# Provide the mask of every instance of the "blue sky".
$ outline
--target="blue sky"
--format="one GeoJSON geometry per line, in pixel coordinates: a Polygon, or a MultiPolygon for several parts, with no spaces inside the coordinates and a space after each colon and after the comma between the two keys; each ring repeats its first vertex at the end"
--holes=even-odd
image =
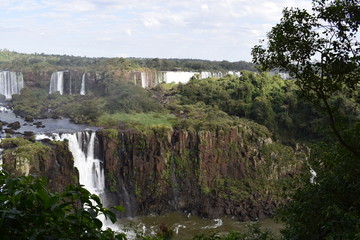
{"type": "Polygon", "coordinates": [[[252,46],[258,43],[259,39],[265,38],[266,34],[281,18],[281,12],[284,7],[297,7],[311,9],[311,0],[305,0],[251,0],[121,0],[0,0],[0,49],[7,49],[19,52],[30,53],[64,54],[77,56],[100,57],[192,58],[200,59],[238,61],[240,60],[251,61],[250,51],[252,46]]]}

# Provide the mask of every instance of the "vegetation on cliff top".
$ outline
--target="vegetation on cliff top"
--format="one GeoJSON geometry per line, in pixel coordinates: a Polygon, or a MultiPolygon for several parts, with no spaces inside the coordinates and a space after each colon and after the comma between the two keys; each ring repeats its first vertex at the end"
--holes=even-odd
{"type": "Polygon", "coordinates": [[[137,69],[142,68],[147,68],[156,69],[160,71],[175,71],[179,70],[186,71],[221,71],[225,72],[232,71],[239,71],[244,70],[255,71],[254,65],[252,63],[243,61],[236,62],[220,61],[214,61],[194,59],[162,59],[156,58],[152,59],[142,58],[95,58],[64,55],[51,55],[42,53],[28,54],[19,53],[0,48],[0,70],[27,71],[55,71],[61,69],[81,69],[84,71],[106,71],[111,72],[137,69]]]}

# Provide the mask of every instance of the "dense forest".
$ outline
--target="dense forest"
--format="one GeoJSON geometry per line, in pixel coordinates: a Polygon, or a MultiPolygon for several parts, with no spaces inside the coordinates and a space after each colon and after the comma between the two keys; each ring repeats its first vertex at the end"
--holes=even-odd
{"type": "Polygon", "coordinates": [[[152,68],[161,71],[221,71],[225,72],[246,70],[251,71],[256,71],[253,64],[249,62],[241,61],[237,62],[219,61],[200,60],[194,59],[162,59],[156,58],[152,59],[140,58],[94,58],[63,55],[50,55],[42,53],[26,54],[18,53],[4,49],[0,51],[0,70],[7,70],[41,70],[45,71],[59,68],[60,67],[67,69],[80,68],[86,68],[89,70],[103,70],[107,68],[114,68],[121,69],[152,68]]]}

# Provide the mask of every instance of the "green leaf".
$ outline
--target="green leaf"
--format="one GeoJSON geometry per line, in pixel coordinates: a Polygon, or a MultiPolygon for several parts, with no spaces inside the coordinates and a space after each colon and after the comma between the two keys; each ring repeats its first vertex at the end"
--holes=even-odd
{"type": "Polygon", "coordinates": [[[113,209],[114,209],[120,212],[125,212],[125,208],[124,207],[119,205],[120,206],[114,206],[110,208],[113,209]]]}

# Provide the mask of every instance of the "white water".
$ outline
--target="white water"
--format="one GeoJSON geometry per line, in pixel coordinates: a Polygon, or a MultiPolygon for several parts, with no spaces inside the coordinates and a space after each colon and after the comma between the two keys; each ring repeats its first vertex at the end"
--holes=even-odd
{"type": "Polygon", "coordinates": [[[64,94],[63,93],[64,87],[64,81],[63,77],[64,73],[63,71],[59,71],[57,72],[53,72],[51,76],[50,83],[50,85],[49,94],[53,93],[57,91],[59,91],[60,95],[64,94]]]}
{"type": "Polygon", "coordinates": [[[177,83],[181,83],[185,84],[186,83],[194,76],[200,79],[213,78],[220,78],[228,74],[231,75],[239,77],[241,74],[240,72],[230,71],[226,73],[220,72],[211,72],[207,71],[199,72],[191,72],[171,71],[163,71],[162,74],[161,81],[158,82],[172,83],[171,82],[177,83]]]}
{"type": "MultiPolygon", "coordinates": [[[[0,148],[0,172],[2,170],[2,166],[3,162],[2,155],[4,149],[2,148],[0,148]]],[[[0,141],[1,143],[1,138],[0,141]]]]}
{"type": "MultiPolygon", "coordinates": [[[[152,87],[157,84],[160,83],[181,83],[185,84],[186,83],[194,76],[195,76],[199,79],[212,78],[220,78],[228,74],[230,75],[237,76],[237,77],[241,76],[241,73],[236,71],[222,72],[214,72],[206,71],[198,72],[176,71],[160,71],[162,72],[158,72],[152,73],[155,75],[153,76],[149,76],[147,72],[140,72],[140,75],[141,85],[143,88],[152,87]],[[149,80],[153,78],[153,82],[149,81],[149,80]]],[[[137,74],[134,74],[134,79],[135,85],[137,82],[137,74]]]]}
{"type": "Polygon", "coordinates": [[[149,86],[147,74],[145,72],[141,72],[141,85],[144,89],[145,88],[149,86]]]}
{"type": "Polygon", "coordinates": [[[40,140],[45,138],[49,138],[53,140],[60,141],[68,140],[69,149],[74,157],[74,166],[78,169],[79,175],[79,183],[85,187],[91,194],[97,194],[101,198],[103,205],[105,201],[104,189],[105,191],[105,179],[104,175],[103,162],[94,155],[95,144],[96,134],[94,131],[84,131],[86,132],[66,133],[54,133],[49,135],[45,134],[36,134],[36,140],[40,140]]]}
{"type": "Polygon", "coordinates": [[[7,100],[11,99],[13,94],[19,94],[22,88],[24,87],[23,74],[20,72],[0,71],[0,94],[4,95],[7,100]]]}
{"type": "Polygon", "coordinates": [[[86,77],[86,73],[83,73],[82,77],[81,86],[80,95],[85,95],[86,94],[85,89],[85,83],[86,77]]]}

